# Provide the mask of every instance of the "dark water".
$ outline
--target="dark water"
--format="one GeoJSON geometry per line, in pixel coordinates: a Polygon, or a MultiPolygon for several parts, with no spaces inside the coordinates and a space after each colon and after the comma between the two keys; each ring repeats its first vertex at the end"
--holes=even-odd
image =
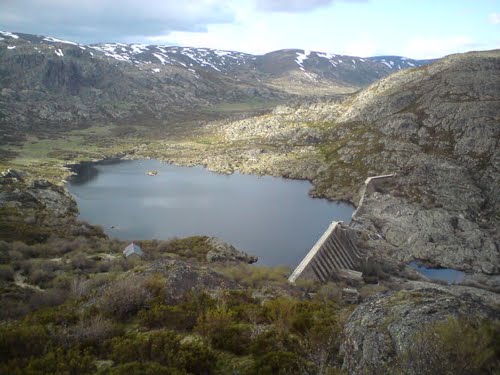
{"type": "Polygon", "coordinates": [[[350,205],[311,198],[306,194],[311,186],[308,182],[239,174],[223,175],[212,173],[200,167],[177,167],[161,163],[155,160],[137,160],[79,166],[77,177],[70,182],[69,189],[76,199],[80,210],[80,218],[94,224],[101,224],[108,235],[123,239],[164,239],[194,235],[205,235],[216,236],[251,254],[259,256],[259,264],[270,265],[284,264],[294,268],[333,220],[349,222],[353,209],[350,205]],[[158,170],[158,175],[153,177],[145,175],[148,170],[158,170]]]}
{"type": "Polygon", "coordinates": [[[448,284],[452,284],[461,282],[465,276],[464,272],[453,269],[447,268],[430,268],[419,265],[415,262],[413,262],[408,265],[431,280],[438,280],[447,282],[448,284]]]}

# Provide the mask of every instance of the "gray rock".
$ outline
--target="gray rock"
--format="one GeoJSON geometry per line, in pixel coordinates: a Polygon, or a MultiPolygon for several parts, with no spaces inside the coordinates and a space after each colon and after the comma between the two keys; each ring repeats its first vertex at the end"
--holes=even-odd
{"type": "Polygon", "coordinates": [[[207,244],[213,248],[207,253],[206,258],[208,262],[235,262],[254,263],[259,259],[255,256],[252,256],[244,252],[238,250],[231,245],[215,237],[211,237],[207,240],[207,244]]]}
{"type": "Polygon", "coordinates": [[[351,375],[379,373],[399,354],[411,347],[413,336],[427,325],[440,321],[444,321],[450,316],[466,316],[473,320],[498,317],[498,310],[479,299],[479,295],[471,294],[465,292],[452,294],[445,286],[439,289],[429,288],[384,293],[373,297],[359,306],[350,317],[345,327],[345,338],[341,347],[341,354],[343,358],[343,368],[351,375]]]}

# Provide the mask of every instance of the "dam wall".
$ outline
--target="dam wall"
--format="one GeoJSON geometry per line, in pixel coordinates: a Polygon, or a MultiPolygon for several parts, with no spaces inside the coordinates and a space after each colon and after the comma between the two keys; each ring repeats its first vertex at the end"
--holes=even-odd
{"type": "MultiPolygon", "coordinates": [[[[348,274],[353,271],[359,271],[362,263],[364,259],[363,255],[351,238],[349,231],[352,230],[341,222],[331,222],[331,224],[293,272],[289,278],[289,282],[293,283],[300,279],[313,280],[323,282],[327,282],[335,275],[348,274]]],[[[354,222],[357,214],[362,210],[365,197],[371,195],[379,189],[383,189],[385,185],[393,180],[396,174],[389,174],[387,175],[375,176],[367,178],[364,185],[358,207],[352,216],[354,222]]]]}
{"type": "Polygon", "coordinates": [[[365,181],[363,189],[361,193],[361,197],[356,210],[352,215],[353,218],[355,218],[361,209],[362,209],[365,197],[370,195],[376,191],[378,187],[383,185],[388,182],[392,181],[396,174],[388,174],[386,175],[382,175],[378,176],[368,177],[365,181]]]}
{"type": "Polygon", "coordinates": [[[340,222],[333,221],[313,247],[294,271],[289,278],[289,282],[293,283],[300,279],[305,279],[323,282],[329,281],[332,275],[342,270],[358,270],[363,257],[350,237],[347,227],[340,222]]]}

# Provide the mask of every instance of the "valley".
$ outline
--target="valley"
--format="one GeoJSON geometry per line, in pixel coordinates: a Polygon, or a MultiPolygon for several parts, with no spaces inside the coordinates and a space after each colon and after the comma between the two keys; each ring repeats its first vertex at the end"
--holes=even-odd
{"type": "MultiPolygon", "coordinates": [[[[438,341],[450,339],[446,332],[472,340],[483,333],[482,345],[469,345],[487,353],[497,332],[500,282],[500,50],[454,54],[438,60],[415,60],[394,56],[364,58],[298,50],[284,50],[258,55],[212,49],[112,43],[87,45],[29,34],[1,32],[0,47],[0,204],[0,236],[3,320],[17,322],[1,334],[49,341],[54,354],[66,339],[74,352],[60,351],[61,362],[88,353],[88,366],[81,374],[99,370],[109,374],[131,361],[126,345],[144,346],[147,339],[171,346],[176,360],[156,361],[154,353],[140,355],[154,373],[154,363],[192,373],[230,373],[230,368],[247,373],[274,373],[265,366],[274,361],[292,373],[319,373],[323,365],[340,374],[401,373],[415,354],[410,343],[429,338],[433,331],[444,332],[438,341]],[[311,181],[310,196],[348,202],[358,207],[348,227],[365,258],[359,266],[360,278],[335,278],[323,285],[308,282],[288,284],[290,269],[249,266],[255,259],[204,233],[182,239],[137,241],[149,256],[131,261],[121,256],[127,242],[108,237],[101,227],[78,220],[78,206],[65,185],[75,164],[113,158],[158,160],[178,166],[201,166],[221,174],[237,173],[311,181]],[[464,272],[457,285],[433,282],[414,271],[410,264],[464,272]],[[393,181],[367,192],[363,183],[368,177],[395,173],[393,181]],[[346,304],[339,292],[347,286],[360,290],[360,304],[346,304]],[[191,368],[188,357],[195,356],[208,372],[191,368]],[[46,322],[57,322],[54,335],[46,332],[46,322]],[[130,292],[132,303],[112,296],[130,292]],[[33,338],[26,331],[31,324],[39,329],[33,338]],[[320,350],[331,347],[330,358],[320,350]],[[421,324],[430,329],[418,335],[421,324]]],[[[26,364],[12,348],[0,367],[22,370],[26,364]]],[[[483,374],[498,366],[492,356],[474,370],[483,374]]],[[[23,348],[22,340],[11,337],[4,347],[23,348]]]]}

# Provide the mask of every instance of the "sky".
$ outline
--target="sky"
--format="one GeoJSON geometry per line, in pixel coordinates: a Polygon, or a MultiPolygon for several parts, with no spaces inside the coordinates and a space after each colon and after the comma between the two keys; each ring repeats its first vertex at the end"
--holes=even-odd
{"type": "Polygon", "coordinates": [[[500,48],[500,0],[212,0],[0,0],[0,30],[46,35],[82,43],[120,42],[205,47],[261,54],[281,49],[293,48],[357,56],[398,55],[419,59],[436,58],[452,53],[500,48]]]}

